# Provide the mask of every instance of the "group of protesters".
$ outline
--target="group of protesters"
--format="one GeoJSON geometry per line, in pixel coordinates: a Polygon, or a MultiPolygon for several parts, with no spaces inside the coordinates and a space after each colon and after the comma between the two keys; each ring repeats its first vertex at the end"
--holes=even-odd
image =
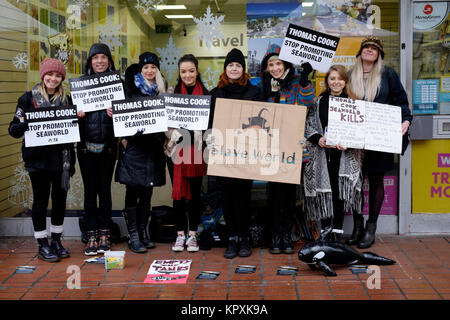
{"type": "MultiPolygon", "coordinates": [[[[353,232],[346,242],[359,248],[368,248],[374,243],[377,221],[384,198],[384,174],[393,168],[394,154],[349,148],[343,145],[328,145],[326,137],[330,96],[377,102],[402,107],[402,134],[406,133],[412,120],[406,93],[395,71],[383,63],[384,51],[383,42],[375,37],[366,37],[362,42],[353,67],[348,71],[341,65],[332,65],[325,76],[325,90],[316,98],[310,75],[313,70],[309,63],[303,63],[298,72],[292,63],[280,59],[280,46],[271,44],[261,62],[259,86],[252,85],[243,53],[237,49],[232,49],[225,58],[224,69],[215,88],[209,91],[202,82],[196,57],[191,54],[183,55],[178,61],[178,80],[174,89],[170,88],[161,72],[158,55],[146,51],[139,56],[139,61],[126,69],[123,84],[126,99],[150,97],[169,92],[187,95],[211,95],[209,128],[213,128],[214,112],[217,98],[259,101],[289,105],[302,105],[307,107],[305,139],[298,142],[303,151],[303,166],[302,181],[297,181],[304,186],[305,211],[311,220],[320,221],[320,228],[333,227],[332,241],[342,241],[344,213],[350,209],[353,214],[353,232]],[[362,213],[364,176],[369,180],[369,215],[366,224],[362,213]]],[[[202,131],[189,131],[191,142],[175,152],[183,136],[179,130],[172,128],[165,132],[147,134],[139,130],[132,136],[118,138],[114,136],[111,105],[107,109],[89,112],[77,111],[80,139],[75,148],[73,144],[60,144],[26,148],[22,142],[22,152],[25,168],[29,172],[33,193],[33,203],[31,211],[35,237],[38,243],[38,258],[52,263],[70,255],[61,242],[67,194],[70,184],[70,178],[75,172],[75,161],[77,156],[84,187],[85,255],[95,255],[111,250],[112,207],[111,184],[113,179],[126,186],[123,214],[128,230],[128,246],[133,252],[142,253],[155,246],[148,229],[153,188],[166,185],[166,165],[171,178],[173,206],[177,218],[176,225],[177,235],[172,251],[198,252],[197,230],[200,223],[202,180],[208,171],[202,152],[209,147],[202,131]],[[49,245],[46,222],[49,195],[52,199],[50,232],[52,241],[49,245]],[[184,153],[189,154],[192,160],[201,152],[201,161],[173,161],[184,153]]],[[[222,199],[222,208],[227,231],[225,258],[247,257],[252,254],[250,226],[251,222],[251,196],[252,180],[229,177],[219,177],[222,199]]],[[[58,59],[46,58],[40,65],[40,82],[19,98],[15,115],[9,127],[9,134],[20,139],[29,128],[23,115],[38,108],[70,106],[72,102],[62,83],[66,76],[65,66],[58,59]]],[[[294,250],[291,233],[296,208],[297,184],[267,182],[270,235],[269,252],[273,254],[293,254],[294,250]]],[[[97,43],[91,46],[83,77],[116,71],[108,45],[97,43]]]]}

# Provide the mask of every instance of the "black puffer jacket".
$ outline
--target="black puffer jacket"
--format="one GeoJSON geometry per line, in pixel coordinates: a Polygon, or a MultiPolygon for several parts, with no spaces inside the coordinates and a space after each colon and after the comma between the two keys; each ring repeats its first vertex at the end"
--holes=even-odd
{"type": "MultiPolygon", "coordinates": [[[[75,159],[74,144],[63,144],[47,146],[31,147],[25,147],[24,138],[22,141],[22,155],[25,167],[27,171],[32,172],[44,170],[47,171],[63,171],[63,166],[62,155],[64,149],[68,148],[70,153],[70,172],[72,176],[75,171],[75,159]]],[[[9,126],[8,130],[10,135],[15,138],[21,138],[25,132],[25,128],[24,124],[20,122],[20,118],[24,117],[25,112],[35,111],[31,90],[19,97],[14,117],[9,126]]]]}
{"type": "MultiPolygon", "coordinates": [[[[120,147],[119,159],[115,175],[115,180],[120,183],[135,187],[152,187],[165,185],[166,181],[165,166],[166,168],[166,157],[163,150],[165,138],[165,134],[161,132],[123,138],[120,147]],[[124,147],[124,139],[126,142],[126,147],[124,147]]],[[[125,92],[127,98],[132,98],[147,97],[134,85],[134,77],[136,73],[141,71],[136,63],[127,68],[125,76],[125,92]]]]}
{"type": "MultiPolygon", "coordinates": [[[[87,112],[85,117],[79,119],[80,137],[80,142],[78,145],[78,149],[85,149],[85,141],[105,144],[105,150],[109,150],[111,153],[116,151],[118,139],[114,138],[114,134],[112,118],[108,116],[106,110],[98,110],[100,111],[87,112]]],[[[108,56],[110,63],[110,68],[104,73],[108,72],[115,71],[114,62],[110,54],[110,52],[107,46],[103,44],[95,44],[91,47],[85,68],[85,72],[84,77],[94,74],[92,70],[91,63],[92,57],[96,54],[102,53],[108,56]]]]}
{"type": "Polygon", "coordinates": [[[220,87],[216,87],[210,92],[211,96],[211,103],[210,116],[209,121],[208,128],[212,128],[213,121],[214,117],[216,99],[219,98],[236,99],[243,100],[262,101],[262,97],[260,89],[257,86],[251,85],[249,81],[246,86],[241,86],[237,84],[230,84],[227,86],[219,88],[220,87]]]}

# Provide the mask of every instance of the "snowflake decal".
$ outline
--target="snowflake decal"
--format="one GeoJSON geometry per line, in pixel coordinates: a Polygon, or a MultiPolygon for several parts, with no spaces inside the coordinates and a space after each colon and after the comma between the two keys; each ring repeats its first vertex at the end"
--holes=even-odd
{"type": "Polygon", "coordinates": [[[206,71],[202,74],[202,81],[208,90],[212,90],[217,84],[220,76],[220,71],[217,70],[213,71],[209,66],[206,71]]]}
{"type": "Polygon", "coordinates": [[[20,156],[18,165],[14,171],[14,179],[10,180],[10,187],[8,190],[8,201],[15,205],[20,206],[27,208],[31,208],[33,200],[32,192],[31,183],[28,173],[24,167],[23,159],[20,156]]]}
{"type": "Polygon", "coordinates": [[[203,17],[199,19],[193,18],[198,28],[198,34],[193,39],[199,39],[204,40],[209,50],[211,47],[212,39],[216,38],[223,39],[224,37],[219,27],[225,16],[214,16],[211,12],[210,6],[208,6],[206,12],[203,17]]]}
{"type": "Polygon", "coordinates": [[[177,48],[173,42],[172,36],[170,36],[168,44],[165,48],[155,48],[159,54],[161,58],[161,70],[165,71],[167,77],[171,80],[173,76],[173,72],[177,70],[177,66],[178,60],[185,48],[177,48]]]}
{"type": "Polygon", "coordinates": [[[69,50],[65,51],[58,49],[56,54],[57,58],[61,60],[64,64],[65,63],[69,60],[69,56],[71,53],[70,47],[69,50]]]}
{"type": "Polygon", "coordinates": [[[156,6],[164,4],[164,0],[137,0],[137,3],[135,7],[137,9],[143,9],[144,13],[144,14],[148,14],[148,11],[156,11],[156,6]]]}
{"type": "Polygon", "coordinates": [[[23,52],[19,52],[13,59],[12,62],[15,68],[20,70],[22,69],[26,69],[28,65],[29,61],[29,59],[27,53],[23,52]]]}
{"type": "Polygon", "coordinates": [[[89,1],[87,0],[73,0],[73,5],[77,6],[82,12],[86,14],[87,13],[87,9],[90,5],[89,1]]]}
{"type": "Polygon", "coordinates": [[[114,50],[114,47],[122,47],[123,45],[119,39],[120,35],[120,31],[122,27],[122,24],[113,24],[109,19],[106,24],[103,26],[98,26],[97,28],[99,31],[99,41],[102,43],[106,44],[112,50],[114,50]]]}

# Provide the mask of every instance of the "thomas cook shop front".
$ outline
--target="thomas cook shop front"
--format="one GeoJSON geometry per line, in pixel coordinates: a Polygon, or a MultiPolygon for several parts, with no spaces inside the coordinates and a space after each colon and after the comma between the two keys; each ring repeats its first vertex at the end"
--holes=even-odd
{"type": "MultiPolygon", "coordinates": [[[[64,84],[68,90],[67,79],[81,77],[91,44],[100,42],[109,46],[116,67],[123,77],[128,66],[137,62],[140,54],[146,51],[156,52],[160,59],[160,69],[171,88],[177,83],[177,59],[190,52],[198,58],[202,80],[208,89],[214,88],[222,71],[226,54],[233,48],[239,48],[246,56],[248,69],[254,83],[258,82],[260,62],[270,44],[281,44],[290,23],[339,37],[340,41],[333,62],[351,68],[363,37],[373,35],[380,37],[385,45],[385,63],[396,70],[408,94],[410,107],[414,117],[410,132],[411,141],[404,156],[395,156],[395,168],[385,175],[385,196],[378,227],[379,233],[402,234],[450,233],[450,1],[376,0],[308,0],[300,1],[248,0],[115,0],[103,1],[81,0],[0,0],[0,236],[32,236],[33,230],[29,210],[33,201],[30,180],[22,161],[20,140],[9,137],[8,126],[13,117],[19,96],[33,87],[39,80],[39,64],[46,57],[57,58],[65,64],[67,75],[64,84]]],[[[78,215],[83,209],[83,184],[78,166],[67,197],[67,213],[65,221],[65,235],[79,236],[78,215]]],[[[113,182],[113,218],[119,220],[124,204],[125,187],[113,182]]],[[[154,190],[152,206],[172,205],[170,178],[165,186],[154,190]]],[[[324,74],[316,72],[311,74],[317,96],[324,89],[324,74]]],[[[265,182],[255,181],[252,193],[256,199],[264,200],[265,182]]],[[[348,214],[344,225],[345,233],[351,233],[352,222],[348,214]]]]}

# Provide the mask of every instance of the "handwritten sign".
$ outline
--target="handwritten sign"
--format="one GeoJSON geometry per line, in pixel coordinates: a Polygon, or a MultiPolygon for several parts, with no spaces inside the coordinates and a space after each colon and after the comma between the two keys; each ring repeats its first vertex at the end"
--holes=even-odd
{"type": "Polygon", "coordinates": [[[115,101],[112,102],[113,122],[114,133],[116,137],[132,136],[138,131],[143,131],[144,134],[167,131],[167,120],[165,108],[164,99],[160,97],[147,97],[143,98],[139,98],[115,101]]]}
{"type": "Polygon", "coordinates": [[[330,96],[329,101],[329,107],[328,124],[326,136],[327,144],[330,145],[335,145],[339,143],[351,148],[355,148],[360,149],[364,148],[365,140],[365,129],[363,125],[365,122],[365,101],[354,100],[330,96]]]}
{"type": "Polygon", "coordinates": [[[309,29],[292,24],[289,24],[286,35],[281,48],[279,56],[281,60],[288,61],[294,64],[300,64],[304,62],[309,62],[314,69],[320,71],[318,72],[326,73],[331,65],[333,58],[338,46],[339,38],[334,36],[309,29]]]}
{"type": "Polygon", "coordinates": [[[111,107],[111,102],[115,100],[120,100],[125,99],[124,91],[121,78],[118,70],[113,72],[97,75],[87,76],[76,79],[69,79],[72,100],[79,110],[86,112],[89,112],[101,110],[111,107]]]}
{"type": "Polygon", "coordinates": [[[24,121],[29,125],[29,130],[25,131],[24,137],[25,139],[25,147],[30,147],[61,144],[79,142],[80,138],[78,124],[72,122],[77,119],[77,114],[75,105],[63,108],[59,107],[52,107],[37,109],[34,111],[25,113],[24,121]]]}
{"type": "Polygon", "coordinates": [[[151,265],[148,271],[146,279],[145,278],[144,283],[175,283],[179,284],[186,283],[188,279],[189,275],[190,267],[192,260],[154,260],[151,265]]]}
{"type": "Polygon", "coordinates": [[[206,130],[208,126],[210,108],[211,96],[197,95],[165,94],[164,96],[168,121],[168,126],[172,128],[183,128],[189,130],[206,130]]]}
{"type": "Polygon", "coordinates": [[[333,145],[340,144],[346,147],[401,154],[402,140],[401,117],[401,108],[396,106],[330,96],[329,105],[327,139],[327,145],[333,145]]]}

